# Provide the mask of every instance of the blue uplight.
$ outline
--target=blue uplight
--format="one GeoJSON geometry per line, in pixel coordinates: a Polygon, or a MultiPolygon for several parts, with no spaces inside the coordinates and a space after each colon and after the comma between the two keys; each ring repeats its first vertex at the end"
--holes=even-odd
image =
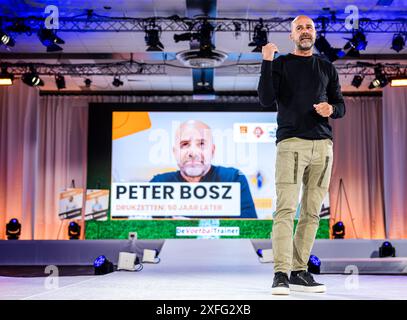
{"type": "Polygon", "coordinates": [[[320,266],[321,264],[321,263],[320,259],[316,256],[315,255],[311,255],[310,258],[311,263],[315,265],[316,266],[320,266]]]}
{"type": "Polygon", "coordinates": [[[100,255],[102,256],[97,257],[94,262],[94,267],[97,268],[101,267],[105,262],[106,261],[106,257],[104,255],[100,255]]]}

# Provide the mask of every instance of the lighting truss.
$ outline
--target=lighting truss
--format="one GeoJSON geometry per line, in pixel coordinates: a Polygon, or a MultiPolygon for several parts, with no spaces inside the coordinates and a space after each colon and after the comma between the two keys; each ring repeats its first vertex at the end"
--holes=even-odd
{"type": "MultiPolygon", "coordinates": [[[[339,75],[359,75],[370,76],[375,75],[374,68],[380,64],[376,64],[356,62],[356,63],[339,64],[335,66],[337,70],[339,75]]],[[[384,71],[387,76],[392,76],[407,75],[407,64],[395,64],[385,63],[381,65],[384,71]]],[[[251,74],[253,75],[260,74],[261,68],[261,64],[238,64],[238,74],[244,75],[247,74],[251,74]]]]}
{"type": "Polygon", "coordinates": [[[82,77],[98,75],[114,76],[125,75],[166,75],[165,64],[144,64],[133,62],[116,62],[114,63],[79,64],[56,64],[34,63],[2,63],[1,65],[8,68],[8,72],[14,75],[21,75],[27,72],[30,68],[34,67],[38,75],[56,75],[56,74],[82,77]]]}
{"type": "MultiPolygon", "coordinates": [[[[110,17],[93,14],[86,17],[81,16],[73,17],[60,17],[58,32],[144,32],[152,20],[161,28],[162,32],[175,32],[198,31],[199,27],[205,19],[214,27],[215,32],[236,32],[236,24],[240,25],[239,32],[252,32],[259,19],[217,18],[191,18],[175,16],[165,17],[151,17],[143,18],[121,17],[110,17]]],[[[407,33],[407,19],[376,19],[360,18],[358,27],[367,33],[407,33]]],[[[346,19],[331,19],[324,17],[319,17],[314,19],[315,24],[317,31],[323,31],[326,33],[349,33],[353,31],[346,28],[346,19]]],[[[2,21],[4,27],[13,25],[17,20],[20,24],[22,20],[30,27],[32,32],[40,29],[44,22],[44,18],[32,16],[28,17],[10,17],[0,16],[0,21],[2,21]]],[[[264,27],[269,32],[290,32],[291,22],[294,18],[277,18],[263,19],[264,27]]]]}
{"type": "MultiPolygon", "coordinates": [[[[38,75],[66,75],[82,77],[101,75],[107,76],[134,75],[167,75],[167,67],[176,68],[185,68],[181,66],[171,65],[164,62],[151,64],[147,63],[141,63],[133,61],[126,61],[122,62],[87,64],[56,64],[34,63],[11,63],[5,62],[0,64],[2,68],[6,67],[9,74],[22,75],[34,67],[38,75]]],[[[360,75],[369,76],[374,75],[374,68],[380,66],[388,76],[398,76],[407,74],[407,64],[391,63],[372,64],[372,63],[358,61],[353,63],[337,64],[335,66],[339,75],[360,75]]],[[[261,68],[261,63],[237,63],[221,67],[224,68],[230,68],[237,67],[239,75],[256,75],[260,74],[261,68]]]]}

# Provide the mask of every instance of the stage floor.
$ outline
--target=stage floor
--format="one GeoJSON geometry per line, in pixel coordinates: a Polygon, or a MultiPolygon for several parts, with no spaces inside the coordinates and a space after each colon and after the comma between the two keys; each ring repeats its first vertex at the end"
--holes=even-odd
{"type": "Polygon", "coordinates": [[[287,299],[350,299],[354,300],[367,299],[407,299],[407,274],[395,275],[324,274],[315,276],[317,280],[327,285],[328,291],[324,294],[292,293],[289,297],[271,296],[271,288],[273,273],[273,264],[269,263],[264,264],[260,263],[250,241],[244,240],[224,240],[218,241],[198,240],[166,241],[160,254],[161,262],[157,264],[144,264],[144,269],[140,272],[117,271],[103,276],[62,276],[57,278],[45,277],[0,277],[0,299],[138,299],[167,300],[250,300],[287,299]]]}
{"type": "Polygon", "coordinates": [[[144,270],[138,273],[121,271],[101,276],[93,276],[59,277],[58,287],[52,287],[47,278],[22,278],[0,277],[0,299],[32,299],[36,300],[59,299],[125,299],[178,300],[258,300],[281,299],[313,299],[332,300],[342,299],[360,300],[377,299],[381,300],[390,299],[407,299],[407,276],[384,276],[362,275],[357,276],[341,275],[320,275],[315,278],[326,284],[328,289],[327,293],[323,294],[293,293],[287,297],[274,296],[269,293],[272,279],[272,270],[269,265],[261,265],[256,268],[241,268],[237,267],[232,270],[223,270],[215,269],[211,270],[191,271],[181,269],[155,272],[155,265],[145,265],[144,270]]]}

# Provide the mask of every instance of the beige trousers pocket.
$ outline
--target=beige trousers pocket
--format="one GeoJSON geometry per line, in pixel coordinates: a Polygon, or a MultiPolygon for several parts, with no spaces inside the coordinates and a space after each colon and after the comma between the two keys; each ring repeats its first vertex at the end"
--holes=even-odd
{"type": "Polygon", "coordinates": [[[276,184],[296,184],[298,179],[298,152],[292,151],[278,151],[276,161],[276,184]]]}
{"type": "Polygon", "coordinates": [[[319,179],[318,182],[318,186],[322,188],[326,188],[329,186],[331,173],[332,165],[332,157],[328,156],[326,156],[324,166],[319,179]]]}

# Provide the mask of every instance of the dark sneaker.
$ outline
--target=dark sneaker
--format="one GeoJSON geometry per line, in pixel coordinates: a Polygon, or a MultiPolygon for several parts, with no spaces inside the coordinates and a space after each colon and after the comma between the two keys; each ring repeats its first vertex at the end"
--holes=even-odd
{"type": "Polygon", "coordinates": [[[315,281],[310,273],[306,271],[292,271],[290,277],[289,286],[290,290],[295,291],[303,292],[318,293],[322,293],[326,292],[326,286],[315,281]]]}
{"type": "Polygon", "coordinates": [[[289,283],[289,279],[287,274],[283,272],[276,272],[274,276],[274,279],[271,293],[274,295],[289,295],[290,293],[289,283]]]}

